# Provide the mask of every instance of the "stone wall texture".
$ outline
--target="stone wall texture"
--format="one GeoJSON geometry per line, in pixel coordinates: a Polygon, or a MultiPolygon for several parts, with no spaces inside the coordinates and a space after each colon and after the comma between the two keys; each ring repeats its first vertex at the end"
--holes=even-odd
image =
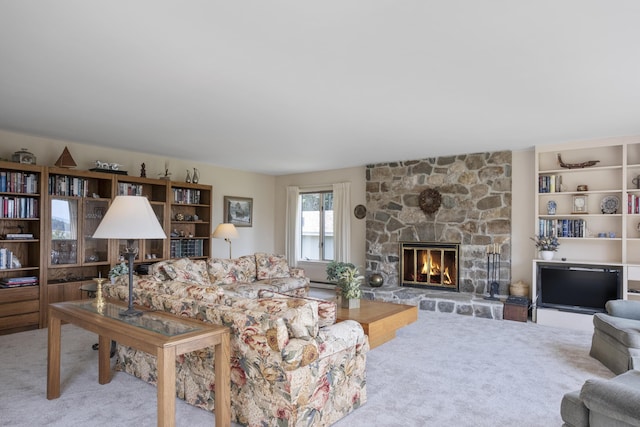
{"type": "Polygon", "coordinates": [[[501,151],[367,165],[366,172],[367,223],[366,228],[366,273],[380,272],[385,278],[385,287],[397,287],[399,270],[399,241],[460,243],[459,276],[459,291],[484,295],[487,291],[487,262],[486,249],[488,245],[498,244],[501,252],[499,295],[508,295],[511,268],[511,173],[512,155],[510,151],[501,151]],[[428,188],[436,189],[443,195],[440,209],[432,214],[424,214],[418,203],[419,193],[428,188]]]}

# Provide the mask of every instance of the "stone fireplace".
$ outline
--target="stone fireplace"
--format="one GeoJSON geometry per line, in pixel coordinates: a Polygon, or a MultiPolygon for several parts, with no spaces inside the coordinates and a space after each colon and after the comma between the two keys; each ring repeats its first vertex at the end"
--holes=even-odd
{"type": "Polygon", "coordinates": [[[454,243],[412,242],[400,242],[400,273],[399,278],[401,286],[405,286],[419,288],[458,291],[458,258],[459,246],[454,243]]]}
{"type": "Polygon", "coordinates": [[[444,293],[446,298],[465,295],[481,300],[487,293],[487,246],[494,245],[501,251],[499,295],[507,295],[511,274],[511,151],[501,151],[367,165],[366,170],[367,221],[366,226],[366,274],[376,272],[383,275],[385,285],[376,292],[392,292],[395,300],[399,292],[416,302],[416,286],[431,292],[435,283],[426,283],[421,279],[404,280],[409,263],[417,263],[422,256],[417,248],[411,255],[404,255],[402,246],[426,242],[446,245],[453,241],[457,248],[456,287],[439,282],[442,289],[460,291],[444,293]],[[426,213],[420,208],[419,194],[426,189],[436,189],[441,195],[441,205],[434,213],[426,213]]]}

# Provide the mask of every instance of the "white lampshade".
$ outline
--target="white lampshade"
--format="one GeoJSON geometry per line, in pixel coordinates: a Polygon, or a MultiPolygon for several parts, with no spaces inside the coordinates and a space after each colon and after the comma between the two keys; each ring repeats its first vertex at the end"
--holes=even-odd
{"type": "Polygon", "coordinates": [[[138,196],[116,196],[93,235],[94,238],[117,239],[165,239],[166,235],[146,197],[138,196]]]}
{"type": "Polygon", "coordinates": [[[234,239],[239,237],[236,227],[230,223],[220,223],[216,228],[212,236],[215,238],[224,239],[234,239]]]}

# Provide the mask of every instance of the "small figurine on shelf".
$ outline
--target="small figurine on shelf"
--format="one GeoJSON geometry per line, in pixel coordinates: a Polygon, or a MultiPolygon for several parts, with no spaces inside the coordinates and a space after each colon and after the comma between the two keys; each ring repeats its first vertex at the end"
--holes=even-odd
{"type": "Polygon", "coordinates": [[[185,181],[187,183],[191,183],[191,175],[189,170],[187,169],[185,181]]]}
{"type": "Polygon", "coordinates": [[[170,176],[171,174],[169,171],[168,162],[165,162],[165,170],[164,175],[160,177],[160,179],[169,180],[170,180],[170,176]]]}
{"type": "Polygon", "coordinates": [[[195,185],[196,184],[199,182],[199,172],[197,168],[194,168],[192,181],[195,185]]]}
{"type": "Polygon", "coordinates": [[[140,177],[146,177],[146,167],[145,163],[143,163],[141,164],[140,177]]]}

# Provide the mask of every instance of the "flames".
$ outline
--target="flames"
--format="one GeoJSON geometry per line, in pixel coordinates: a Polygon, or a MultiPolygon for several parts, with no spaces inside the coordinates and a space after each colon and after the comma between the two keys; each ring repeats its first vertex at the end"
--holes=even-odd
{"type": "Polygon", "coordinates": [[[443,284],[448,285],[453,283],[449,270],[449,266],[445,266],[444,272],[441,272],[441,265],[436,261],[435,261],[433,256],[429,256],[426,251],[422,256],[422,263],[421,274],[429,277],[429,282],[433,278],[437,278],[436,282],[439,283],[441,278],[443,284]]]}

